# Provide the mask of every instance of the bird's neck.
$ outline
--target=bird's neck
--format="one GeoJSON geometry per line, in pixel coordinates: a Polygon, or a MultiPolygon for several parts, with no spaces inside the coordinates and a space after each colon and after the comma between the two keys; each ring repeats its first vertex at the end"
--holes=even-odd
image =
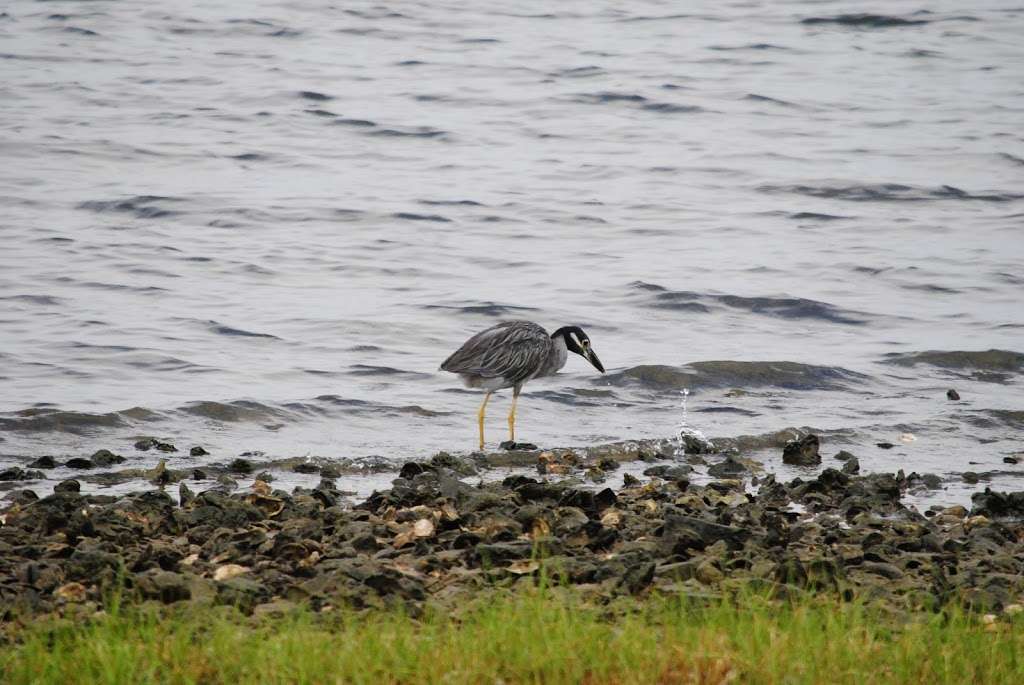
{"type": "Polygon", "coordinates": [[[545,375],[551,375],[557,373],[566,364],[568,352],[566,342],[563,336],[556,336],[552,341],[552,347],[547,366],[545,375]]]}

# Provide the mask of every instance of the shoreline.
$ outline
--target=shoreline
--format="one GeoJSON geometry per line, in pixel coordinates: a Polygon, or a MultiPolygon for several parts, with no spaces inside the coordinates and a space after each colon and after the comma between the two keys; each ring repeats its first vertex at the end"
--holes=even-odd
{"type": "MultiPolygon", "coordinates": [[[[692,462],[709,458],[695,442],[675,464],[659,463],[658,441],[633,441],[589,450],[509,451],[504,466],[532,470],[489,481],[480,479],[479,460],[440,453],[429,461],[406,463],[389,487],[351,505],[329,476],[315,486],[286,492],[261,479],[244,491],[220,485],[196,494],[181,480],[173,497],[173,475],[164,470],[165,486],[125,496],[83,495],[69,487],[41,499],[22,491],[0,512],[0,604],[31,615],[100,610],[114,587],[122,587],[129,601],[235,605],[248,612],[283,602],[315,609],[339,603],[356,607],[452,602],[492,587],[511,587],[547,574],[605,601],[621,596],[726,594],[743,587],[784,593],[792,589],[877,600],[897,608],[936,607],[951,601],[994,612],[1019,603],[1024,587],[1024,494],[975,493],[971,509],[955,506],[919,512],[900,501],[924,483],[918,474],[857,474],[856,460],[784,483],[757,471],[757,464],[732,455],[717,460],[707,483],[691,482],[692,462]],[[597,481],[650,462],[645,475],[623,475],[624,487],[610,488],[597,481]]],[[[793,458],[817,457],[817,446],[807,437],[788,450],[793,458]]]]}

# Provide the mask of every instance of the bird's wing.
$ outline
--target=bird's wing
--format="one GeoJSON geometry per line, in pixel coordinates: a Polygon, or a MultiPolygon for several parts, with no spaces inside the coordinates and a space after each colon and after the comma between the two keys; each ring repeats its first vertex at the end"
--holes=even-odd
{"type": "Polygon", "coordinates": [[[541,368],[550,353],[551,341],[546,331],[540,325],[524,321],[514,321],[496,325],[473,336],[441,365],[442,370],[458,373],[465,373],[488,377],[502,377],[514,383],[523,382],[541,368]]]}

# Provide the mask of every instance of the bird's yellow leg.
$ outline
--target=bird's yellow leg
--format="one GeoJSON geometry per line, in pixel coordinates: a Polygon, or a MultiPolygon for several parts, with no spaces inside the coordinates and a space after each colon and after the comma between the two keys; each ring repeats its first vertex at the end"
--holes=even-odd
{"type": "Polygon", "coordinates": [[[516,408],[518,397],[518,393],[514,393],[513,396],[510,412],[508,416],[508,422],[510,437],[510,441],[515,442],[515,428],[516,408]]]}
{"type": "Polygon", "coordinates": [[[486,394],[478,412],[479,438],[479,446],[480,450],[484,450],[484,422],[486,406],[493,391],[488,391],[486,394]]]}

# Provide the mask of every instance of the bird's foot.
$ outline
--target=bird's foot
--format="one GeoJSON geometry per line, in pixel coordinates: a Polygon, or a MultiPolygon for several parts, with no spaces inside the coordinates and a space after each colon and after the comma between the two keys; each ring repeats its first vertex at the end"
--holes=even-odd
{"type": "Polygon", "coordinates": [[[531,451],[539,449],[536,444],[525,442],[516,442],[512,440],[508,440],[503,442],[499,445],[500,449],[511,451],[531,451]]]}

